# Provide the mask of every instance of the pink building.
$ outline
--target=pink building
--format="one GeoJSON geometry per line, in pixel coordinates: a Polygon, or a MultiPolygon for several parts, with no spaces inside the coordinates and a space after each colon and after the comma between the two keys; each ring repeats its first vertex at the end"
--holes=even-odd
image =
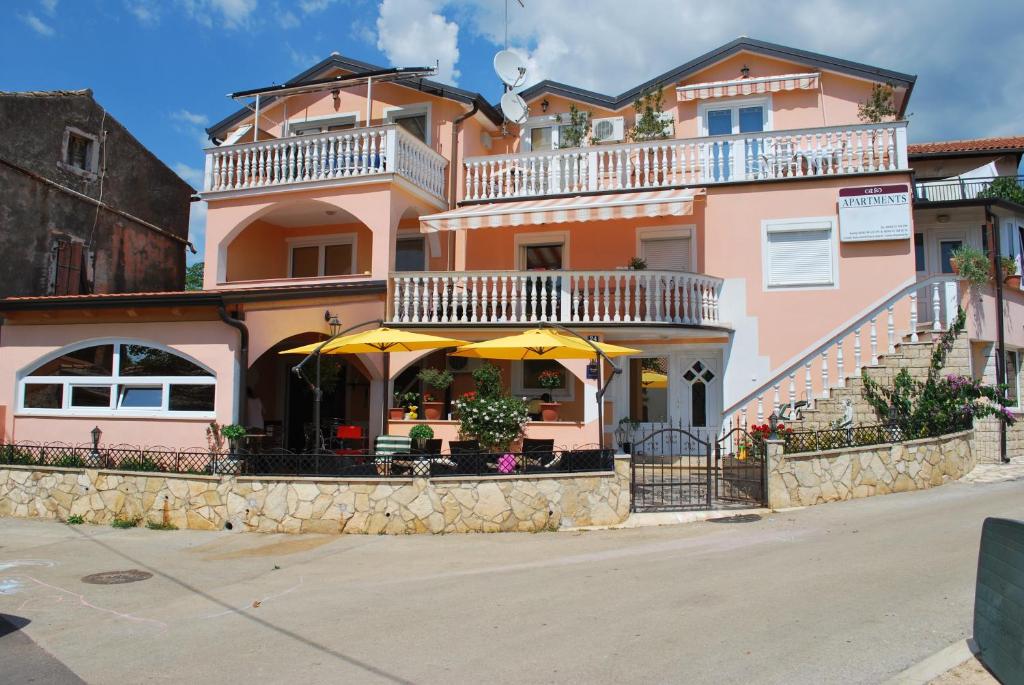
{"type": "MultiPolygon", "coordinates": [[[[961,295],[954,275],[947,273],[949,241],[979,242],[990,220],[1004,253],[1020,254],[1024,206],[928,195],[941,185],[915,183],[915,176],[948,179],[1021,152],[1021,144],[942,166],[936,157],[908,156],[906,111],[915,76],[742,37],[621,94],[606,95],[547,80],[523,91],[530,115],[523,125],[503,124],[501,114],[478,94],[431,81],[418,72],[386,69],[333,55],[285,84],[236,94],[249,105],[212,127],[202,198],[209,204],[203,292],[9,299],[0,303],[5,322],[0,348],[0,408],[4,440],[88,442],[90,428],[100,425],[106,442],[180,447],[204,444],[209,421],[270,427],[274,444],[301,450],[311,416],[310,392],[289,370],[299,360],[279,351],[329,336],[331,316],[345,327],[378,318],[396,326],[469,340],[488,339],[550,321],[598,339],[640,349],[642,354],[622,360],[605,401],[606,436],[624,419],[652,426],[674,421],[713,434],[732,422],[758,422],[780,407],[820,397],[910,333],[944,326],[961,295]],[[876,86],[891,86],[895,115],[865,124],[858,111],[876,86]],[[645,97],[652,113],[638,129],[638,101],[645,97]]],[[[415,421],[384,421],[393,391],[423,391],[414,376],[421,367],[449,368],[457,377],[444,402],[470,389],[472,364],[441,353],[393,355],[387,372],[379,354],[339,357],[324,395],[323,416],[376,434],[406,434],[415,421]]],[[[566,386],[551,393],[560,406],[558,422],[531,421],[527,433],[567,446],[597,443],[596,381],[584,363],[567,363],[566,386]]],[[[995,340],[990,301],[982,297],[972,330],[978,375],[988,374],[995,340]]],[[[555,362],[507,362],[499,365],[513,395],[540,398],[537,376],[555,362]]],[[[438,438],[455,439],[457,422],[433,421],[438,438]]],[[[1024,316],[1018,292],[1006,298],[1012,322],[1024,316]]],[[[1006,345],[1024,349],[1019,320],[1006,345]]],[[[1011,162],[997,161],[990,176],[1010,173],[1011,162]]]]}

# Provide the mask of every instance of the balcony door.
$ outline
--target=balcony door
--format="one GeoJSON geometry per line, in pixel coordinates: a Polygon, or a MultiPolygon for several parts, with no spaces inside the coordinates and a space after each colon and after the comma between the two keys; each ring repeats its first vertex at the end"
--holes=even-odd
{"type": "Polygon", "coordinates": [[[426,261],[425,240],[420,236],[411,236],[409,237],[399,237],[396,243],[395,264],[394,272],[417,272],[426,270],[426,261]]]}
{"type": "Polygon", "coordinates": [[[564,268],[565,246],[564,241],[531,242],[520,245],[519,265],[521,269],[532,273],[526,281],[524,311],[531,321],[535,318],[549,320],[557,319],[560,313],[559,296],[561,289],[561,277],[556,274],[564,268]],[[543,272],[557,272],[551,275],[543,272]]]}
{"type": "MultiPolygon", "coordinates": [[[[709,105],[703,108],[702,122],[705,135],[715,136],[762,132],[769,129],[769,103],[762,101],[749,101],[718,105],[709,105]]],[[[707,149],[705,163],[705,175],[710,180],[721,182],[740,180],[751,172],[765,152],[760,140],[754,139],[746,143],[742,141],[723,141],[711,143],[707,149]]]]}

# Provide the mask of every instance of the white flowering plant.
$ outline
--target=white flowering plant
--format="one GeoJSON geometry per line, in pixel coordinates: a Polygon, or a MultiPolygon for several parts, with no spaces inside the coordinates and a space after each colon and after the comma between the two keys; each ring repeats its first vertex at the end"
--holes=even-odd
{"type": "Polygon", "coordinates": [[[505,395],[483,396],[478,393],[467,393],[454,402],[460,421],[460,436],[464,439],[475,439],[484,450],[492,452],[504,452],[509,450],[512,443],[522,438],[528,418],[528,408],[526,402],[518,398],[505,395]]]}

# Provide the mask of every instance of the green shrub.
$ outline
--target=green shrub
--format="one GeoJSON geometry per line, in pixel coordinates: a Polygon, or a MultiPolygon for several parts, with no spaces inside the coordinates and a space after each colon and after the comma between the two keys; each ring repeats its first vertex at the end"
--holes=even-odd
{"type": "Polygon", "coordinates": [[[36,460],[30,451],[13,445],[4,445],[0,450],[0,462],[9,464],[20,465],[32,465],[36,463],[36,460]]]}
{"type": "Polygon", "coordinates": [[[161,468],[158,462],[153,459],[145,453],[135,456],[124,459],[116,466],[119,470],[139,471],[160,471],[161,468]]]}
{"type": "Polygon", "coordinates": [[[73,468],[82,468],[86,466],[85,460],[81,457],[75,454],[66,454],[59,457],[52,462],[51,465],[56,467],[73,468]]]}
{"type": "Polygon", "coordinates": [[[114,517],[111,523],[112,527],[121,529],[125,529],[138,527],[142,520],[142,516],[124,517],[118,515],[114,517]]]}
{"type": "Polygon", "coordinates": [[[168,522],[159,522],[150,520],[146,520],[146,528],[152,530],[177,530],[177,526],[172,523],[168,522]]]}
{"type": "Polygon", "coordinates": [[[409,436],[413,441],[433,439],[434,435],[434,432],[430,425],[423,424],[418,424],[410,430],[409,436]]]}
{"type": "Polygon", "coordinates": [[[992,266],[991,262],[984,252],[967,244],[953,250],[950,260],[951,264],[959,275],[971,284],[978,286],[986,284],[992,277],[992,266]]]}
{"type": "Polygon", "coordinates": [[[1024,205],[1024,187],[1013,177],[999,177],[994,180],[988,188],[978,194],[978,198],[985,198],[1002,199],[1024,205]]]}
{"type": "Polygon", "coordinates": [[[489,363],[484,363],[472,372],[472,377],[475,383],[477,390],[477,394],[482,398],[490,398],[502,396],[502,376],[499,368],[489,363]]]}
{"type": "Polygon", "coordinates": [[[68,516],[65,522],[70,525],[79,525],[84,523],[85,521],[83,516],[77,514],[68,516]]]}

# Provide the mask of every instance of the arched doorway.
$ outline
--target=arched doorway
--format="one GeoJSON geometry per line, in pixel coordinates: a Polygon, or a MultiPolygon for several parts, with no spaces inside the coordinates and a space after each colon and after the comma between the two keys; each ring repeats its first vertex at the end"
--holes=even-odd
{"type": "MultiPolygon", "coordinates": [[[[264,353],[249,368],[249,421],[259,428],[256,417],[262,414],[265,434],[265,447],[282,447],[294,451],[304,451],[312,445],[313,392],[307,383],[292,372],[292,368],[303,359],[302,355],[280,355],[283,350],[323,341],[326,337],[324,333],[306,332],[283,339],[264,353]]],[[[330,434],[336,425],[357,425],[362,427],[365,435],[369,435],[370,405],[370,376],[357,357],[350,355],[323,355],[321,359],[321,387],[322,391],[321,416],[325,434],[330,434]]],[[[309,378],[315,378],[315,365],[309,365],[305,370],[309,378]]]]}

